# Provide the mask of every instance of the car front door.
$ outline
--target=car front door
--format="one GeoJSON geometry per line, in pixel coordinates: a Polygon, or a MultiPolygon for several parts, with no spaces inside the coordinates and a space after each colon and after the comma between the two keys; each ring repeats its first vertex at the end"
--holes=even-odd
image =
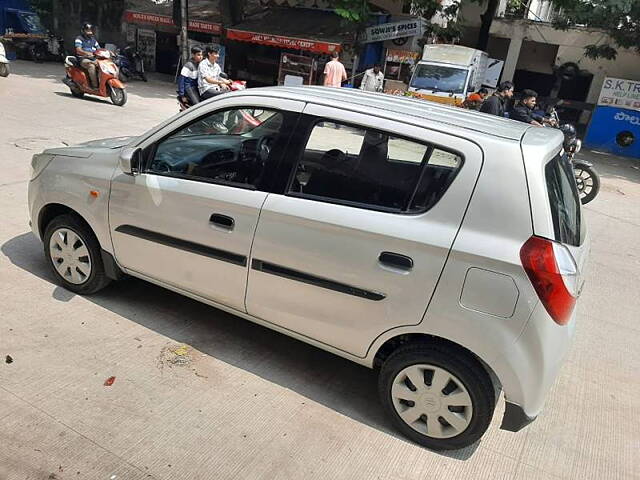
{"type": "Polygon", "coordinates": [[[317,105],[310,104],[306,107],[288,158],[291,162],[289,181],[283,194],[270,194],[263,206],[253,246],[247,293],[247,313],[358,357],[365,357],[369,346],[377,336],[395,327],[420,323],[461,222],[482,164],[482,153],[478,146],[464,139],[402,123],[317,105]]]}
{"type": "Polygon", "coordinates": [[[222,99],[215,102],[203,113],[185,123],[181,117],[143,143],[143,159],[140,172],[132,176],[117,170],[113,179],[110,203],[110,227],[117,262],[130,273],[213,301],[244,313],[248,259],[261,207],[267,197],[266,178],[282,154],[304,103],[253,97],[222,99]]]}

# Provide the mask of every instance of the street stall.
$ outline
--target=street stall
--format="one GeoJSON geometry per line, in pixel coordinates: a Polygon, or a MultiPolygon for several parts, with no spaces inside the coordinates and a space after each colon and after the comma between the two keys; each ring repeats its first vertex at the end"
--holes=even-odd
{"type": "Polygon", "coordinates": [[[23,0],[0,0],[0,37],[5,46],[8,55],[11,59],[20,58],[38,61],[51,60],[61,60],[64,56],[64,51],[62,39],[51,35],[43,26],[38,15],[32,9],[29,3],[23,0]]]}
{"type": "Polygon", "coordinates": [[[228,69],[234,78],[241,78],[248,81],[250,86],[263,86],[281,84],[297,84],[310,85],[322,83],[324,66],[333,52],[340,52],[342,61],[348,69],[352,60],[353,33],[346,31],[340,17],[333,12],[301,8],[274,8],[250,17],[241,23],[226,30],[226,38],[228,69]]]}
{"type": "Polygon", "coordinates": [[[421,53],[412,51],[387,48],[386,52],[385,61],[383,70],[386,82],[385,90],[392,89],[390,90],[402,89],[406,90],[409,78],[411,77],[412,69],[419,59],[421,53]]]}

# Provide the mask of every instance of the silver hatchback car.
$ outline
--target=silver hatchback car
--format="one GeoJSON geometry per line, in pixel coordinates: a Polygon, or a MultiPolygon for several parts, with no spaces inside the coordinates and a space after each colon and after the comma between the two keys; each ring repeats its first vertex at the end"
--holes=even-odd
{"type": "Polygon", "coordinates": [[[48,150],[33,157],[29,204],[32,227],[59,282],[74,293],[93,294],[125,273],[152,282],[378,370],[380,399],[393,424],[410,439],[433,449],[458,449],[477,441],[488,428],[501,389],[507,401],[501,428],[516,432],[538,416],[573,335],[575,312],[589,246],[572,168],[563,157],[561,132],[412,99],[340,89],[286,87],[248,90],[218,97],[178,115],[140,137],[89,142],[75,147],[48,150]]]}

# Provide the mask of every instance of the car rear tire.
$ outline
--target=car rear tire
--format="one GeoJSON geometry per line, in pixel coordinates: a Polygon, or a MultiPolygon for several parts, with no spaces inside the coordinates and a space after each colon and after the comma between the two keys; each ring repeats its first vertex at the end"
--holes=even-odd
{"type": "Polygon", "coordinates": [[[99,243],[93,232],[87,224],[74,215],[66,214],[54,218],[46,227],[43,241],[45,255],[55,277],[64,288],[78,294],[87,295],[95,293],[110,284],[110,279],[106,276],[99,243]]]}
{"type": "Polygon", "coordinates": [[[8,77],[10,73],[10,70],[8,64],[2,63],[0,63],[0,77],[8,77]]]}
{"type": "Polygon", "coordinates": [[[379,394],[382,403],[393,423],[405,436],[419,444],[434,450],[447,450],[464,448],[476,442],[489,427],[495,408],[495,391],[489,375],[478,361],[463,351],[442,344],[415,344],[401,347],[389,356],[382,366],[379,376],[379,394]]]}

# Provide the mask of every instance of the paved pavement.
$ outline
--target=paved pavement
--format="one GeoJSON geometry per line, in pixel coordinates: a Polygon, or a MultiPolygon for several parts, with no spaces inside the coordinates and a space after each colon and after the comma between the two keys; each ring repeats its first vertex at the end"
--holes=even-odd
{"type": "Polygon", "coordinates": [[[115,135],[138,134],[176,112],[170,85],[157,81],[130,84],[130,102],[122,109],[101,100],[71,98],[60,80],[62,69],[57,65],[14,62],[12,76],[0,80],[0,461],[0,480],[48,479],[344,479],[640,479],[640,328],[638,324],[640,273],[640,163],[591,153],[603,175],[602,195],[585,209],[594,245],[574,346],[548,398],[543,416],[518,435],[497,430],[504,403],[499,404],[490,432],[477,444],[462,451],[441,454],[424,449],[400,438],[386,421],[377,400],[374,373],[332,355],[133,278],[89,298],[78,297],[52,283],[39,242],[29,233],[26,200],[30,156],[44,147],[115,135]],[[113,375],[116,379],[111,387],[103,384],[113,375]]]}

